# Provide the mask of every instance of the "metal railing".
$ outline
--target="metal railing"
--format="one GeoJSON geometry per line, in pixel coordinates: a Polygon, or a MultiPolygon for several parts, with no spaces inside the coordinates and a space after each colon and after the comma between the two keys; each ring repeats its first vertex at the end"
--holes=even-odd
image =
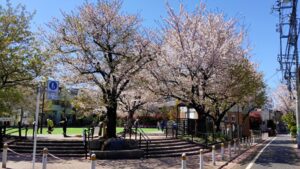
{"type": "Polygon", "coordinates": [[[138,127],[136,127],[136,136],[139,132],[139,146],[141,149],[142,139],[146,142],[146,157],[148,156],[149,152],[149,143],[151,143],[151,141],[149,137],[147,135],[143,130],[142,128],[138,127]]]}
{"type": "Polygon", "coordinates": [[[94,131],[94,127],[88,127],[88,128],[83,130],[83,142],[85,153],[85,158],[87,159],[89,151],[90,151],[90,141],[93,140],[94,136],[93,138],[94,131]]]}
{"type": "Polygon", "coordinates": [[[136,140],[137,141],[138,139],[139,146],[141,149],[142,141],[144,140],[146,144],[146,158],[149,152],[149,143],[151,143],[151,141],[147,134],[144,132],[142,128],[139,125],[134,127],[129,128],[125,127],[123,132],[123,136],[125,140],[126,139],[126,135],[129,134],[129,139],[131,140],[133,136],[135,141],[136,140]]]}

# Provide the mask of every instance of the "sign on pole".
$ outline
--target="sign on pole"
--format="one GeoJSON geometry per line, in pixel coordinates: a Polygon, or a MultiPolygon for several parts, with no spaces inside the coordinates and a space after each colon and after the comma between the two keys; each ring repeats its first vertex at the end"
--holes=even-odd
{"type": "Polygon", "coordinates": [[[35,159],[36,153],[37,137],[37,132],[38,120],[39,108],[40,92],[41,85],[39,83],[38,88],[37,98],[36,107],[35,117],[34,126],[34,139],[33,154],[32,165],[32,169],[36,168],[35,167],[35,159]]]}
{"type": "Polygon", "coordinates": [[[47,87],[47,91],[48,99],[51,100],[57,100],[58,98],[59,86],[59,82],[57,81],[52,80],[48,80],[47,87]]]}

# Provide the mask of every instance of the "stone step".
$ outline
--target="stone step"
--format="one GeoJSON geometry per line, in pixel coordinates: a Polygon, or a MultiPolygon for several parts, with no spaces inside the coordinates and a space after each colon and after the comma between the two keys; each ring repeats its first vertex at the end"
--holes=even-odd
{"type": "MultiPolygon", "coordinates": [[[[48,152],[55,155],[55,156],[59,154],[83,154],[84,156],[85,152],[84,150],[56,150],[48,149],[48,152]]],[[[32,149],[28,150],[30,149],[12,149],[15,151],[19,153],[32,153],[33,151],[32,149]]],[[[38,153],[40,152],[41,154],[42,150],[42,149],[38,149],[37,151],[38,153]]]]}
{"type": "Polygon", "coordinates": [[[148,154],[165,154],[180,153],[189,152],[194,151],[198,151],[198,153],[201,148],[202,147],[190,147],[188,148],[179,148],[173,149],[163,150],[165,151],[158,150],[148,151],[148,154]]]}
{"type": "MultiPolygon", "coordinates": [[[[74,154],[53,154],[54,156],[62,158],[65,157],[67,158],[74,157],[82,158],[85,157],[85,154],[79,153],[81,154],[72,153],[74,154]]],[[[29,152],[25,153],[21,153],[28,156],[32,156],[32,152],[27,153],[29,152]]],[[[37,152],[36,156],[37,155],[38,156],[42,156],[42,153],[37,152]]],[[[49,158],[54,158],[49,155],[48,156],[48,157],[49,158]]]]}
{"type": "Polygon", "coordinates": [[[200,154],[199,153],[199,150],[197,151],[182,152],[178,152],[166,154],[149,154],[145,156],[148,158],[156,158],[171,157],[178,157],[182,156],[182,153],[186,153],[187,156],[196,155],[200,154]]]}
{"type": "MultiPolygon", "coordinates": [[[[66,143],[64,142],[59,143],[55,142],[37,142],[37,145],[44,146],[63,146],[61,147],[68,146],[83,146],[83,142],[71,142],[73,143],[69,142],[66,143]]],[[[33,146],[33,142],[15,142],[16,145],[25,146],[29,145],[33,146]]]]}
{"type": "MultiPolygon", "coordinates": [[[[149,143],[148,146],[151,147],[159,147],[172,146],[176,146],[183,145],[192,144],[185,141],[179,141],[181,142],[166,143],[149,143]]],[[[146,143],[142,143],[141,146],[142,147],[146,147],[147,144],[146,143]]]]}
{"type": "MultiPolygon", "coordinates": [[[[149,141],[156,143],[156,142],[163,143],[175,142],[182,141],[179,139],[170,138],[162,139],[164,138],[160,139],[149,139],[149,141]]],[[[144,141],[146,140],[141,140],[144,141]]]]}
{"type": "MultiPolygon", "coordinates": [[[[165,151],[174,149],[178,149],[191,148],[196,147],[195,145],[191,144],[184,144],[186,145],[181,145],[171,146],[167,145],[163,147],[154,147],[156,146],[149,147],[149,152],[152,151],[165,151]]],[[[142,149],[146,150],[146,147],[142,147],[142,149]]]]}
{"type": "MultiPolygon", "coordinates": [[[[69,150],[84,150],[84,146],[71,146],[73,147],[69,146],[68,147],[54,146],[43,146],[37,145],[37,149],[42,149],[46,147],[46,148],[54,150],[62,150],[60,149],[69,150]]],[[[10,145],[9,148],[14,149],[33,149],[33,146],[27,145],[26,146],[22,145],[23,146],[17,145],[10,145]]]]}
{"type": "MultiPolygon", "coordinates": [[[[46,140],[42,139],[44,140],[37,140],[37,142],[43,143],[47,143],[51,142],[54,143],[81,143],[84,141],[80,140],[46,140]]],[[[33,143],[33,141],[31,140],[21,140],[23,141],[19,141],[17,142],[28,143],[33,143]]]]}

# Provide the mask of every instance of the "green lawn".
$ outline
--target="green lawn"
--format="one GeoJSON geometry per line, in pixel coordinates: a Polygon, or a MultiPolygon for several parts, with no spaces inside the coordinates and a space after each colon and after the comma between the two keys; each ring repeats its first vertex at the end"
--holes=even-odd
{"type": "MultiPolygon", "coordinates": [[[[70,135],[82,135],[83,129],[88,129],[86,128],[79,128],[69,127],[71,128],[67,128],[67,134],[70,135]]],[[[162,132],[154,128],[142,128],[145,133],[157,133],[162,132]]],[[[55,127],[52,133],[53,134],[62,134],[63,132],[62,128],[60,127],[55,127]]],[[[16,127],[15,129],[8,131],[8,133],[9,133],[13,131],[17,131],[12,135],[18,135],[18,130],[16,127]]],[[[33,129],[31,128],[29,129],[28,130],[28,136],[32,135],[33,131],[33,129]]],[[[119,132],[123,132],[123,128],[119,127],[116,128],[118,134],[119,132]]],[[[47,128],[43,128],[43,134],[47,134],[47,128]]],[[[25,134],[25,130],[22,130],[22,135],[24,136],[25,134]]],[[[40,131],[39,129],[38,131],[40,131]]],[[[39,132],[38,133],[39,135],[39,132]]]]}

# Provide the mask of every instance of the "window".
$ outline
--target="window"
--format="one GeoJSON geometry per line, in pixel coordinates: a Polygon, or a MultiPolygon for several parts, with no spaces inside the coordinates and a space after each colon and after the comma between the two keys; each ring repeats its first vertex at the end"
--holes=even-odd
{"type": "Polygon", "coordinates": [[[232,115],[231,120],[232,122],[236,122],[236,118],[235,115],[232,115]]]}

